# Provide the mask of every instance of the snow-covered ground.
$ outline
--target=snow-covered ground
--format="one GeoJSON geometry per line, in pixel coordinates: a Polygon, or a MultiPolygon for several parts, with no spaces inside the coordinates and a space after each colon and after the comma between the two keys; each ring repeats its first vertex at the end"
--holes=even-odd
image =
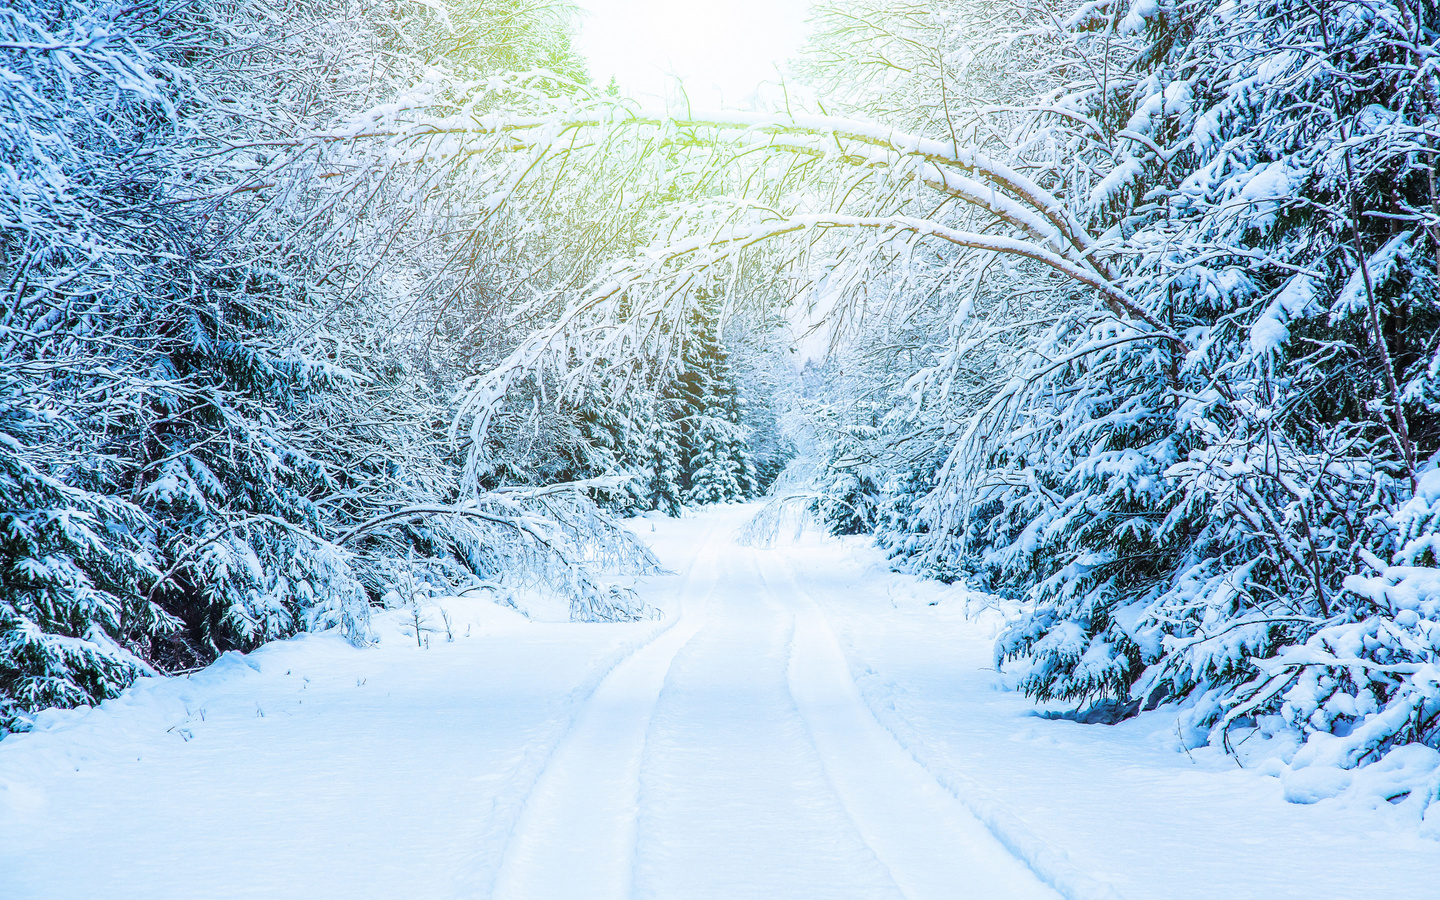
{"type": "Polygon", "coordinates": [[[1440,848],[1397,811],[1331,799],[1310,805],[1286,803],[1275,767],[1244,769],[1211,749],[1183,753],[1164,710],[1111,728],[1038,718],[990,666],[999,613],[981,609],[966,592],[887,573],[864,544],[811,537],[764,550],[738,546],[732,537],[752,508],[731,506],[680,520],[636,521],[674,575],[642,579],[642,596],[667,614],[660,621],[615,626],[534,621],[480,599],[439,600],[451,618],[450,640],[436,609],[427,646],[417,646],[399,610],[380,617],[380,644],[358,651],[332,635],[313,635],[225,658],[193,677],[148,680],[95,710],[46,714],[35,732],[0,740],[0,898],[357,898],[823,897],[1432,898],[1440,895],[1440,848]]]}

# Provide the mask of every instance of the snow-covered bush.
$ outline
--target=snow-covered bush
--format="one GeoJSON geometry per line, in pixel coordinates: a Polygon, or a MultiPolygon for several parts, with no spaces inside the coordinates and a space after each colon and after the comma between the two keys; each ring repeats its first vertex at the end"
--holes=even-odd
{"type": "MultiPolygon", "coordinates": [[[[1225,703],[1222,731],[1262,711],[1275,710],[1310,740],[1295,759],[1295,765],[1331,764],[1347,768],[1379,759],[1396,746],[1414,742],[1436,746],[1440,720],[1440,573],[1436,550],[1440,535],[1440,470],[1433,462],[1420,473],[1417,493],[1386,519],[1399,547],[1389,563],[1364,553],[1369,572],[1346,575],[1342,589],[1353,612],[1319,626],[1304,641],[1256,663],[1260,673],[1237,691],[1240,703],[1225,703]]],[[[1428,801],[1438,798],[1433,784],[1428,801]]]]}

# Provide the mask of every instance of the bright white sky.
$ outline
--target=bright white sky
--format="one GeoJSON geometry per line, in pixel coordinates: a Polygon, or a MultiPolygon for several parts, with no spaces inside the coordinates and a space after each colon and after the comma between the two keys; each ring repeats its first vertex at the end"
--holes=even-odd
{"type": "Polygon", "coordinates": [[[779,83],[776,66],[795,55],[804,39],[809,0],[575,0],[587,12],[582,16],[579,49],[589,58],[592,81],[602,87],[615,75],[622,92],[646,105],[682,103],[673,76],[682,78],[692,106],[697,109],[748,108],[760,82],[779,83]]]}

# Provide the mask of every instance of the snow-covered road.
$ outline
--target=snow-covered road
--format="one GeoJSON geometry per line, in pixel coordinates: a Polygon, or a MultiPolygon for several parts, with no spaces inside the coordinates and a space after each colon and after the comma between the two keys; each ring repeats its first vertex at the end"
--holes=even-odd
{"type": "Polygon", "coordinates": [[[825,618],[770,554],[739,548],[730,539],[735,524],[722,517],[727,528],[710,531],[686,580],[669,630],[615,667],[588,700],[540,775],[505,854],[494,894],[497,898],[654,897],[934,898],[1055,896],[906,754],[865,708],[825,618]]]}
{"type": "Polygon", "coordinates": [[[611,626],[534,622],[482,600],[447,600],[452,641],[436,613],[425,648],[387,616],[379,646],[357,651],[330,634],[277,643],[244,658],[234,653],[192,678],[149,680],[96,710],[49,714],[36,732],[0,740],[0,898],[656,898],[1437,897],[1440,845],[1414,836],[1382,811],[1283,803],[1277,782],[1207,751],[1186,757],[1143,721],[1106,728],[1039,719],[986,668],[996,617],[966,608],[964,592],[883,573],[868,548],[825,539],[768,550],[737,546],[732,536],[750,510],[729,507],[643,531],[676,575],[644,579],[641,594],[667,614],[661,621],[611,626]]]}

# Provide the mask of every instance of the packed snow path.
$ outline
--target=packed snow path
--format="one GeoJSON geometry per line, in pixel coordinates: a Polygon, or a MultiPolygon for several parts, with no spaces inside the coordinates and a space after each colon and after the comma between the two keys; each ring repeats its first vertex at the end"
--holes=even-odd
{"type": "Polygon", "coordinates": [[[96,710],[49,714],[36,732],[0,741],[0,898],[56,898],[671,898],[1431,897],[1440,877],[1440,845],[1409,835],[1380,812],[1283,803],[1273,780],[1212,754],[1187,757],[1137,723],[1111,729],[1038,719],[985,668],[995,623],[956,600],[961,592],[882,573],[865,547],[822,540],[768,551],[737,546],[732,535],[750,510],[729,508],[643,531],[677,575],[644,580],[641,593],[667,612],[662,621],[603,626],[530,621],[483,600],[446,600],[450,634],[434,609],[425,648],[388,613],[379,646],[357,651],[330,634],[277,643],[247,657],[232,655],[192,678],[149,680],[96,710]]]}
{"type": "Polygon", "coordinates": [[[549,760],[521,815],[500,870],[495,898],[655,897],[935,898],[1054,896],[894,742],[864,706],[829,627],[810,599],[760,561],[760,554],[733,546],[727,533],[708,536],[682,592],[679,618],[667,632],[619,664],[601,683],[549,760]]]}

